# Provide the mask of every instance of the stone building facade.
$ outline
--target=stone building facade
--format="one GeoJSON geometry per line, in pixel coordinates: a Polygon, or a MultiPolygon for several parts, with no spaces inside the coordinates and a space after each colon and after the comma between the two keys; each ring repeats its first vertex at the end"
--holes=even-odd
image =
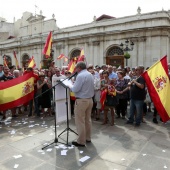
{"type": "Polygon", "coordinates": [[[30,58],[34,56],[38,68],[42,60],[46,66],[49,61],[43,56],[42,51],[48,34],[51,30],[53,34],[53,57],[56,62],[56,66],[60,67],[63,65],[68,65],[62,60],[55,60],[60,54],[64,54],[70,58],[78,56],[82,47],[84,50],[87,63],[97,65],[107,64],[119,66],[120,65],[134,67],[138,65],[143,65],[147,67],[151,66],[156,61],[165,55],[167,55],[169,60],[170,50],[170,11],[160,11],[142,14],[138,11],[136,15],[126,17],[116,18],[104,15],[98,18],[95,17],[91,23],[75,26],[64,28],[58,28],[54,14],[50,20],[44,20],[45,18],[40,11],[40,15],[33,15],[32,13],[26,12],[23,14],[22,18],[11,24],[0,20],[1,29],[4,25],[10,25],[10,27],[5,29],[0,30],[0,35],[8,35],[8,38],[4,39],[0,39],[0,61],[1,64],[3,61],[3,56],[6,55],[10,61],[12,65],[15,65],[15,61],[13,56],[13,52],[15,49],[21,67],[26,66],[30,58]],[[124,51],[120,45],[120,44],[125,42],[127,40],[134,43],[133,51],[129,51],[131,58],[125,61],[124,55],[124,51]]]}

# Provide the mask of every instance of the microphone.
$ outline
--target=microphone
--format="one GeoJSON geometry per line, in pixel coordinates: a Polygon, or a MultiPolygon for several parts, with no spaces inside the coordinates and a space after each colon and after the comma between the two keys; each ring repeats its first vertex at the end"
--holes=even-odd
{"type": "Polygon", "coordinates": [[[75,77],[78,73],[76,71],[75,73],[71,75],[68,79],[69,80],[73,77],[75,77]]]}

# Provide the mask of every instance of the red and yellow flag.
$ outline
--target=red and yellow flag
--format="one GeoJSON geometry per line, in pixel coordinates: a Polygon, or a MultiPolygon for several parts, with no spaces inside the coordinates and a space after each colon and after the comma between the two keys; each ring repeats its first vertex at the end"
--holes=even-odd
{"type": "Polygon", "coordinates": [[[76,62],[83,61],[85,60],[84,49],[82,49],[79,57],[78,56],[78,61],[76,62]]]}
{"type": "Polygon", "coordinates": [[[57,59],[61,59],[65,57],[64,54],[60,54],[57,58],[57,59]]]}
{"type": "Polygon", "coordinates": [[[63,54],[59,54],[61,55],[56,58],[59,59],[63,59],[64,57],[64,62],[67,62],[68,61],[68,57],[67,57],[63,54]]]}
{"type": "Polygon", "coordinates": [[[13,50],[14,58],[15,58],[16,68],[19,69],[20,68],[19,65],[18,60],[16,54],[15,50],[14,52],[13,50]]]}
{"type": "Polygon", "coordinates": [[[8,64],[5,54],[3,57],[3,64],[5,67],[9,65],[8,64]]]}
{"type": "Polygon", "coordinates": [[[28,102],[32,99],[33,99],[34,93],[34,80],[33,73],[29,73],[22,76],[8,81],[2,82],[0,84],[0,111],[4,111],[18,106],[28,102]]]}
{"type": "Polygon", "coordinates": [[[169,105],[170,97],[170,81],[168,75],[168,69],[167,56],[165,56],[157,62],[146,71],[142,74],[145,80],[147,85],[148,91],[153,102],[159,114],[163,121],[164,122],[168,121],[170,118],[170,103],[169,105]]]}
{"type": "Polygon", "coordinates": [[[77,62],[77,58],[75,57],[76,58],[72,59],[68,65],[68,71],[72,73],[75,71],[75,67],[77,62]]]}
{"type": "Polygon", "coordinates": [[[29,69],[29,67],[34,68],[36,65],[33,55],[29,62],[28,67],[29,69]]]}
{"type": "Polygon", "coordinates": [[[107,93],[107,89],[105,89],[101,91],[100,104],[101,102],[101,110],[104,110],[105,102],[107,93]]]}
{"type": "Polygon", "coordinates": [[[65,56],[64,61],[65,62],[69,61],[68,60],[68,57],[65,56]]]}
{"type": "Polygon", "coordinates": [[[47,58],[51,57],[50,56],[52,45],[52,32],[50,32],[47,38],[43,51],[43,53],[46,57],[47,58]]]}

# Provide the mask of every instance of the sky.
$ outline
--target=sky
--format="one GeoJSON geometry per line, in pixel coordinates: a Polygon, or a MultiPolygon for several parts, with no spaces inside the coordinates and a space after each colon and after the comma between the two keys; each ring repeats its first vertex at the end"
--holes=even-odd
{"type": "Polygon", "coordinates": [[[170,10],[170,0],[4,0],[0,8],[0,17],[4,18],[9,22],[13,22],[15,16],[15,20],[20,19],[25,11],[35,14],[35,13],[40,14],[40,10],[42,10],[43,15],[46,17],[45,20],[51,19],[53,14],[54,14],[57,21],[57,26],[60,28],[88,23],[92,22],[94,16],[99,17],[103,14],[109,15],[117,18],[127,16],[133,15],[137,14],[137,8],[140,7],[141,9],[141,13],[145,13],[164,10],[170,10]]]}

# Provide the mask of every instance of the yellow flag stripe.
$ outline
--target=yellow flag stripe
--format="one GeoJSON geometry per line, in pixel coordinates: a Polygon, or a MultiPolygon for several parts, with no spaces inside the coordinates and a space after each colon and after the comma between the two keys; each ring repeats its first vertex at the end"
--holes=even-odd
{"type": "Polygon", "coordinates": [[[51,50],[52,37],[51,36],[48,47],[46,54],[46,55],[50,56],[51,50]]]}
{"type": "Polygon", "coordinates": [[[0,90],[0,96],[1,96],[0,100],[0,104],[4,104],[10,102],[11,102],[20,98],[26,95],[29,93],[31,93],[34,89],[34,78],[32,77],[26,81],[22,82],[21,83],[11,87],[7,88],[3,90],[0,90]],[[27,82],[30,86],[29,92],[27,94],[25,93],[24,92],[24,88],[26,84],[27,82]]]}
{"type": "Polygon", "coordinates": [[[154,87],[157,93],[160,98],[161,102],[169,116],[170,116],[170,103],[169,105],[170,97],[170,84],[169,79],[165,71],[162,66],[161,62],[158,62],[160,63],[156,63],[158,64],[154,66],[156,67],[152,67],[152,69],[148,70],[148,76],[149,76],[154,87]],[[158,83],[158,79],[161,79],[162,78],[162,74],[163,75],[166,81],[166,83],[161,82],[161,84],[160,88],[157,87],[159,87],[158,83]],[[159,70],[159,75],[161,76],[157,77],[158,73],[159,70]]]}

